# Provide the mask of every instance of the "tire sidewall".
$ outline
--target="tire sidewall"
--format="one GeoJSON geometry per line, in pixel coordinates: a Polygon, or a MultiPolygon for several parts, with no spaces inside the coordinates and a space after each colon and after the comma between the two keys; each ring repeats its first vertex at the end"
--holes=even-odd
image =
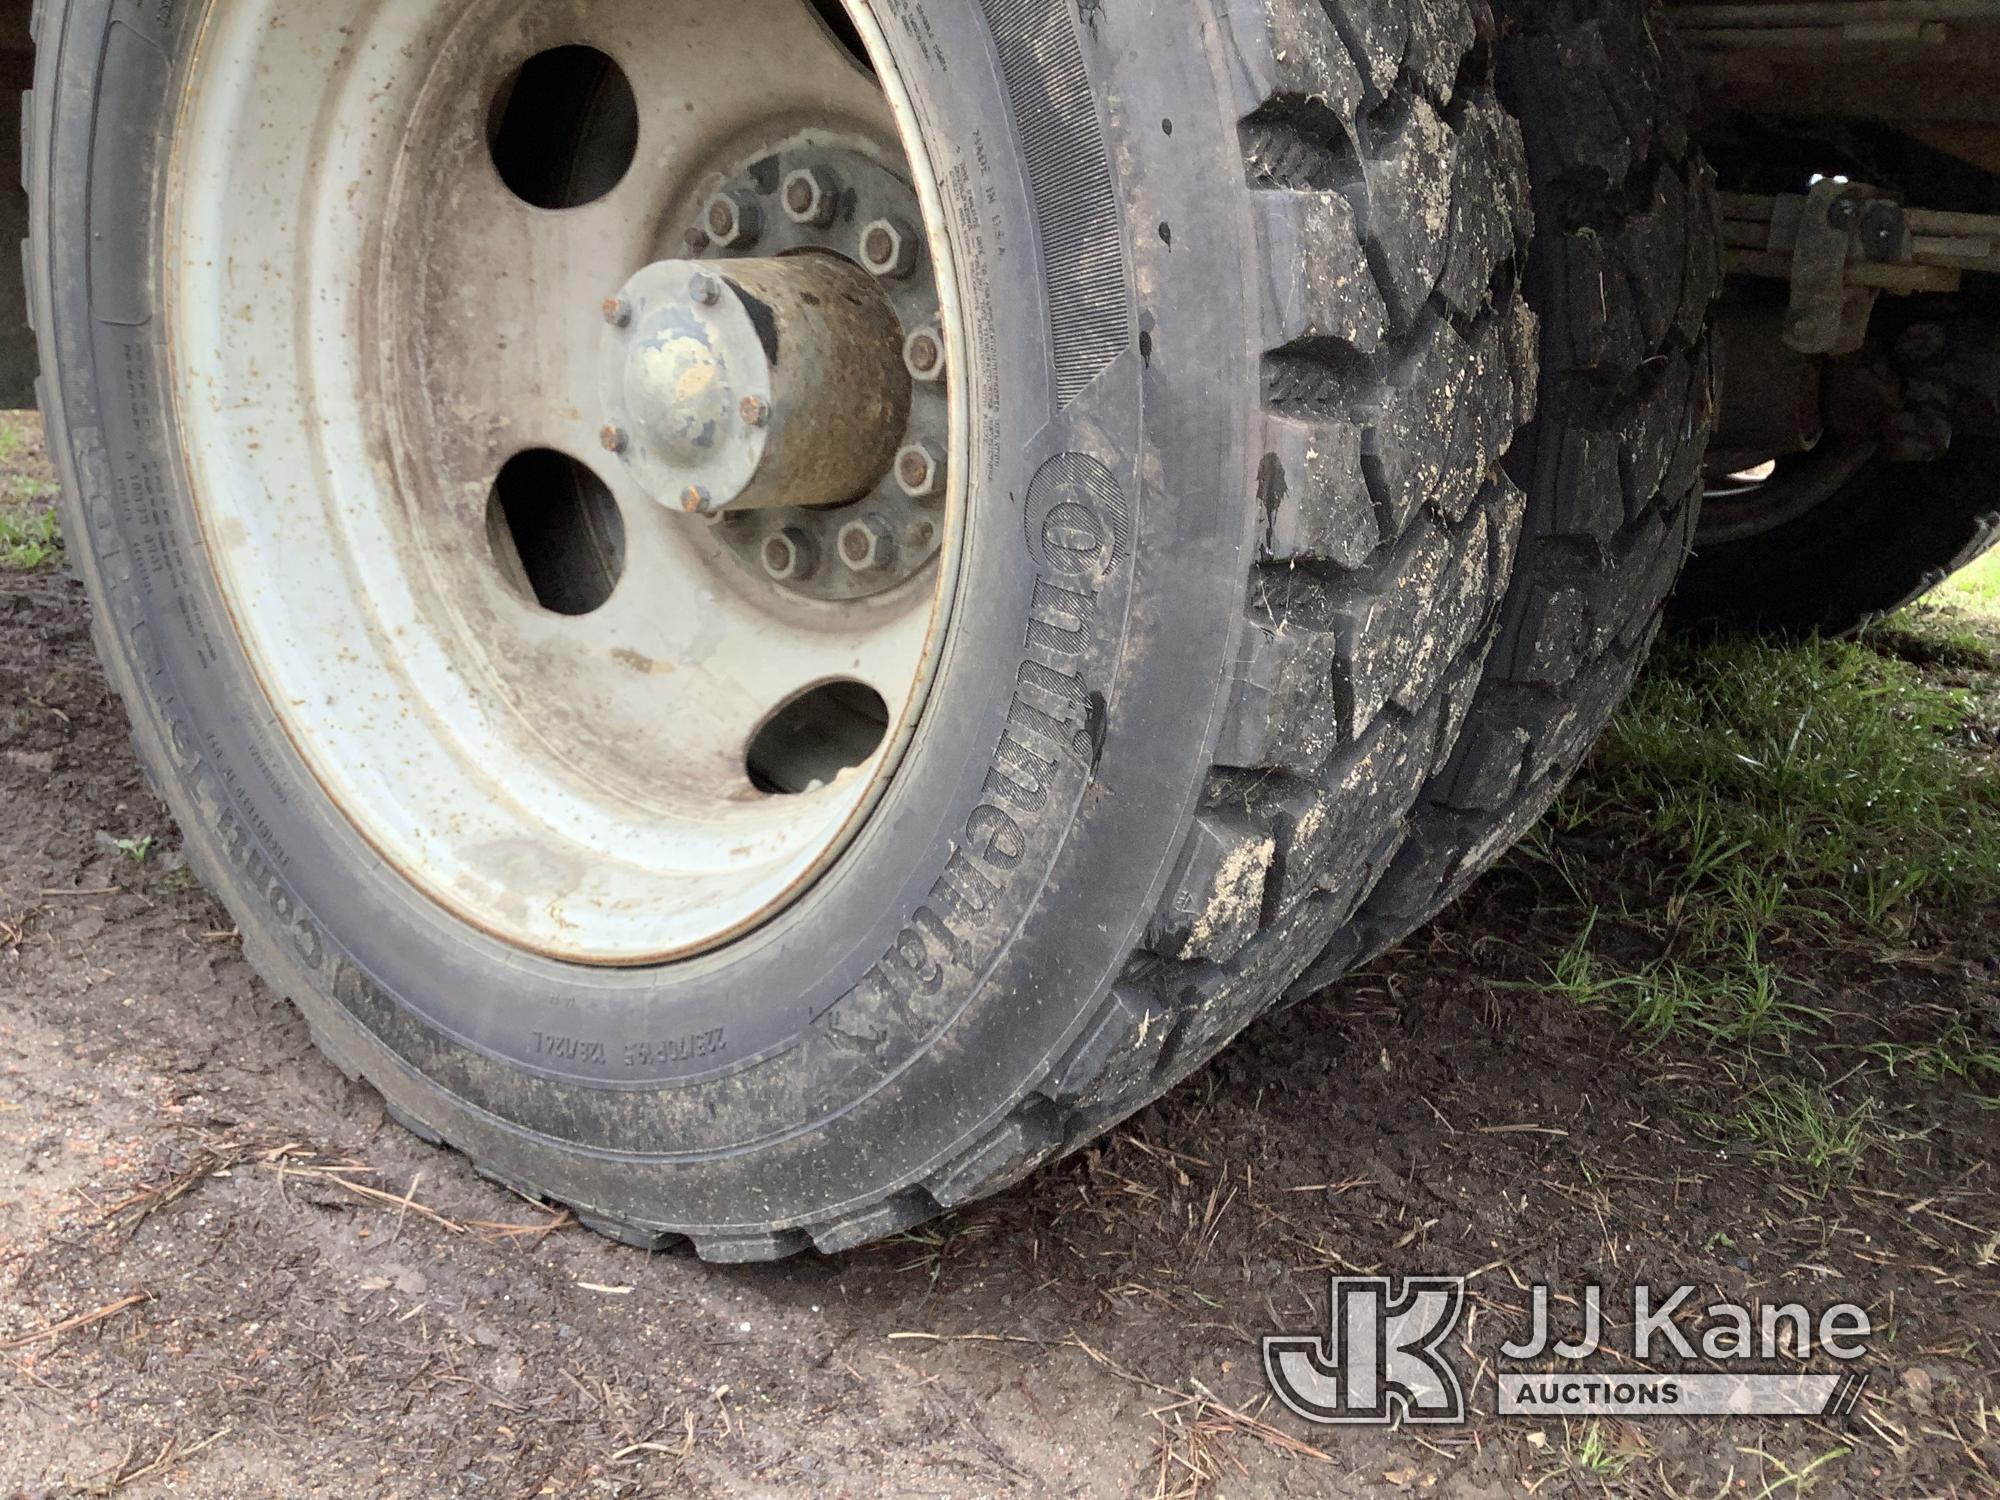
{"type": "Polygon", "coordinates": [[[1159,898],[1209,764],[1241,607],[1254,484],[1243,414],[1255,405],[1257,369],[1247,217],[1215,210],[1244,188],[1226,90],[1203,25],[1159,27],[1054,0],[932,1],[880,8],[945,192],[980,382],[964,577],[945,655],[917,740],[883,804],[837,868],[778,920],[714,956],[649,971],[595,970],[530,958],[456,922],[384,866],[328,802],[259,692],[204,554],[176,436],[157,276],[172,106],[202,8],[68,0],[45,17],[33,153],[46,402],[112,674],[134,708],[137,736],[204,874],[237,915],[253,958],[297,999],[329,1052],[367,1075],[400,1109],[519,1181],[558,1184],[565,1199],[638,1221],[672,1201],[676,1227],[715,1229],[830,1218],[939,1171],[1012,1111],[1101,1005],[1159,898]],[[1071,37],[1089,85],[1080,96],[1060,68],[1071,37]],[[1102,199],[1103,217],[1076,236],[1074,207],[1102,199]]]}

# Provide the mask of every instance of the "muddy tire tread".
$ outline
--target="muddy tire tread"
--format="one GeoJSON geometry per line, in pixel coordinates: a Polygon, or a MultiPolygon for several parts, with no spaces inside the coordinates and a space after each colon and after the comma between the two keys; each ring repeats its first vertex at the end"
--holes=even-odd
{"type": "Polygon", "coordinates": [[[1511,574],[1524,501],[1500,462],[1533,406],[1535,327],[1516,286],[1527,248],[1526,161],[1518,129],[1481,75],[1487,48],[1468,7],[1417,0],[1325,7],[1316,0],[1250,0],[1224,8],[1248,80],[1242,129],[1246,170],[1263,221],[1268,275],[1261,540],[1219,757],[1166,897],[1126,975],[1026,1106],[1000,1128],[985,1176],[952,1182],[952,1203],[994,1192],[1151,1100],[1198,1068],[1280,997],[1293,977],[1349,923],[1399,836],[1419,788],[1451,752],[1511,574]]]}
{"type": "Polygon", "coordinates": [[[1540,411],[1507,463],[1529,500],[1520,562],[1505,605],[1500,639],[1470,709],[1469,726],[1447,763],[1425,788],[1407,840],[1349,931],[1302,978],[1295,999],[1320,989],[1431,921],[1543,816],[1629,692],[1651,647],[1692,540],[1715,400],[1708,315],[1721,278],[1712,178],[1690,133],[1695,89],[1656,7],[1525,0],[1506,8],[1499,74],[1508,105],[1526,121],[1540,223],[1528,289],[1544,325],[1540,411]]]}

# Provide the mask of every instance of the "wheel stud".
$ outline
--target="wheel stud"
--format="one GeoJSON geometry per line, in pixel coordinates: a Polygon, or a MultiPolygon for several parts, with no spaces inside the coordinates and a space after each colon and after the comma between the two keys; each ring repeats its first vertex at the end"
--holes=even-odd
{"type": "Polygon", "coordinates": [[[915,230],[899,219],[883,218],[870,223],[862,232],[860,246],[862,263],[871,274],[883,279],[904,279],[911,275],[917,264],[919,244],[915,230]]]}
{"type": "Polygon", "coordinates": [[[752,395],[743,397],[739,407],[739,414],[745,426],[758,430],[768,425],[771,415],[770,405],[759,397],[752,395]]]}
{"type": "Polygon", "coordinates": [[[798,527],[789,527],[767,539],[762,550],[763,565],[769,577],[778,582],[804,581],[817,570],[817,548],[811,536],[798,527]]]}
{"type": "Polygon", "coordinates": [[[896,459],[896,475],[899,485],[911,499],[920,501],[934,499],[943,492],[946,466],[942,457],[929,443],[919,442],[903,448],[896,459]]]}
{"type": "Polygon", "coordinates": [[[623,454],[629,446],[629,435],[621,428],[615,425],[607,425],[601,430],[600,439],[605,450],[614,454],[623,454]]]}
{"type": "Polygon", "coordinates": [[[704,214],[705,229],[715,243],[726,249],[739,250],[747,248],[756,242],[761,232],[762,211],[758,205],[742,195],[723,192],[710,199],[704,214]]]}
{"type": "Polygon", "coordinates": [[[838,195],[834,183],[825,172],[813,167],[792,172],[784,183],[783,198],[786,213],[795,222],[803,226],[823,228],[831,224],[838,210],[838,195]]]}
{"type": "Polygon", "coordinates": [[[905,345],[905,361],[912,378],[922,383],[934,383],[943,378],[945,364],[941,339],[935,328],[921,328],[909,335],[905,345]]]}
{"type": "Polygon", "coordinates": [[[603,314],[606,322],[613,327],[624,328],[631,326],[633,312],[630,302],[622,296],[614,296],[605,300],[603,307],[603,314]]]}
{"type": "Polygon", "coordinates": [[[839,548],[842,560],[855,573],[871,573],[885,570],[893,564],[895,542],[893,534],[887,524],[878,517],[869,516],[845,525],[839,534],[839,548]]]}

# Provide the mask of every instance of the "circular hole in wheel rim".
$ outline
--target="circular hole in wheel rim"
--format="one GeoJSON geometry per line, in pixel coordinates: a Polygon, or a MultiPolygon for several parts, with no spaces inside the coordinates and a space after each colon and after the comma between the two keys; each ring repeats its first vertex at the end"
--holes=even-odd
{"type": "Polygon", "coordinates": [[[493,162],[507,186],[525,201],[539,208],[558,210],[586,206],[613,191],[626,176],[637,153],[640,121],[638,103],[626,74],[611,57],[593,47],[569,45],[539,53],[522,64],[497,94],[489,114],[489,143],[493,162]]]}
{"type": "Polygon", "coordinates": [[[603,481],[577,460],[550,449],[534,449],[514,456],[500,472],[489,502],[487,531],[497,564],[516,589],[553,613],[571,616],[589,615],[606,605],[617,585],[624,569],[625,531],[616,501],[603,481]]]}
{"type": "Polygon", "coordinates": [[[935,175],[906,156],[911,115],[893,67],[861,72],[805,1],[587,0],[555,10],[521,0],[451,0],[384,7],[367,0],[214,0],[171,163],[165,307],[189,485],[233,624],[279,722],[309,772],[386,865],[460,918],[519,949],[570,961],[630,967],[705,953],[790,909],[856,839],[910,745],[947,634],[966,508],[959,482],[937,502],[938,560],[883,594],[848,603],[795,597],[729,550],[732,522],[705,525],[636,486],[596,397],[608,298],[646,264],[678,258],[716,178],[759,153],[783,159],[809,117],[815,136],[909,174],[938,273],[940,326],[953,375],[930,398],[947,404],[951,475],[971,473],[964,414],[974,394],[955,374],[964,331],[935,175]],[[597,38],[641,99],[642,159],[610,193],[564,213],[542,211],[504,184],[493,155],[492,84],[579,37],[597,38]],[[857,683],[884,704],[878,743],[850,734],[823,777],[753,747],[781,712],[827,682],[857,683]],[[525,451],[563,456],[576,525],[542,537],[509,464],[525,451]],[[575,588],[577,537],[599,581],[575,588]],[[590,503],[591,474],[612,505],[590,503]],[[284,311],[246,320],[244,305],[284,311]]]}
{"type": "Polygon", "coordinates": [[[769,795],[796,796],[833,785],[839,778],[865,765],[878,751],[890,728],[890,710],[880,694],[863,683],[840,681],[810,689],[771,717],[752,740],[745,762],[751,783],[769,795]]]}

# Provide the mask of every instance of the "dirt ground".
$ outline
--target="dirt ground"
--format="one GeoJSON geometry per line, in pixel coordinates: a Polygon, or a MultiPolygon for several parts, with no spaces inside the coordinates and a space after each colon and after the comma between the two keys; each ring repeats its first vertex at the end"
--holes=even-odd
{"type": "MultiPolygon", "coordinates": [[[[80,587],[48,567],[0,574],[0,1496],[244,1497],[1454,1495],[2000,1495],[2000,1119],[1995,1082],[1849,1069],[1836,1048],[1785,1058],[1866,1095],[1879,1142],[1839,1175],[1703,1126],[1741,1105],[1742,1080],[1715,1047],[1675,1035],[1649,1041],[1544,983],[1522,934],[1575,922],[1544,863],[1517,857],[1441,926],[1362,978],[1256,1028],[1215,1066],[1081,1156],[928,1231],[846,1257],[734,1271],[613,1246],[389,1125],[375,1097],[318,1059],[297,1016],[247,968],[229,920],[180,865],[172,822],[147,790],[91,650],[80,587]],[[1323,1328],[1329,1272],[1470,1273],[1469,1369],[1526,1326],[1527,1283],[1697,1285],[1707,1294],[1866,1305],[1877,1327],[1865,1399],[1843,1421],[1555,1423],[1493,1417],[1491,1365],[1481,1368],[1468,1426],[1386,1432],[1308,1427],[1270,1401],[1259,1364],[1260,1334],[1323,1328]]],[[[1924,1029],[1948,1014],[2000,1038],[2000,942],[1989,919],[1954,949],[1889,958],[1830,954],[1816,993],[1852,1029],[1924,1029]]]]}

